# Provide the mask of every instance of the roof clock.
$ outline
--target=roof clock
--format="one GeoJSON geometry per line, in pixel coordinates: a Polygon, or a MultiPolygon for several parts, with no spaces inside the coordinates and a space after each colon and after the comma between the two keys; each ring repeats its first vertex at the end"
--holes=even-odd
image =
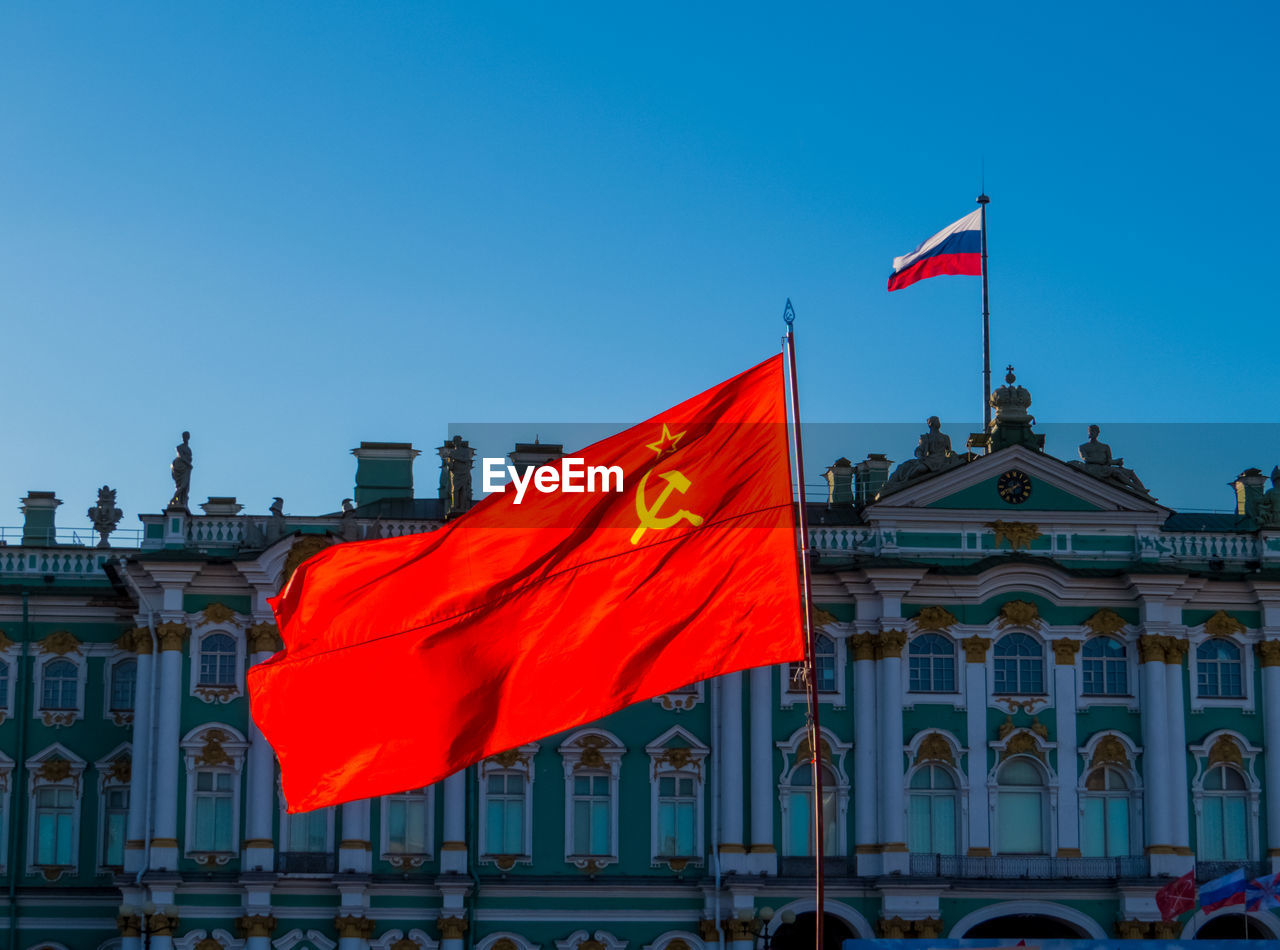
{"type": "Polygon", "coordinates": [[[1000,496],[1005,502],[1012,504],[1020,504],[1028,500],[1032,491],[1032,481],[1027,474],[1019,470],[1011,469],[1000,476],[997,482],[997,489],[1000,496]]]}

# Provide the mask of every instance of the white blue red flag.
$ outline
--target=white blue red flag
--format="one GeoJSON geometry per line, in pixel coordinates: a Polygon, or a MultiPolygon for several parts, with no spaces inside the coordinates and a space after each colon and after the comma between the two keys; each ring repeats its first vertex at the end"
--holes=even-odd
{"type": "Polygon", "coordinates": [[[921,279],[942,275],[981,275],[981,208],[952,224],[928,239],[907,255],[893,258],[893,271],[888,281],[888,290],[892,291],[903,288],[921,279]]]}
{"type": "Polygon", "coordinates": [[[1199,890],[1200,904],[1205,911],[1211,912],[1225,906],[1245,903],[1246,879],[1243,868],[1238,868],[1228,874],[1213,880],[1201,886],[1199,890]]]}
{"type": "Polygon", "coordinates": [[[1277,894],[1277,888],[1280,888],[1280,873],[1275,873],[1249,882],[1246,888],[1245,902],[1246,910],[1250,912],[1260,911],[1272,907],[1280,907],[1280,898],[1277,894]]]}

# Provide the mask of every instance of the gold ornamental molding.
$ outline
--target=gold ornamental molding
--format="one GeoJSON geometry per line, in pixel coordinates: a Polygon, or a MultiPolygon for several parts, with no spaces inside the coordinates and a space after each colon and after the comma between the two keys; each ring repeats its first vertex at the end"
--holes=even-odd
{"type": "Polygon", "coordinates": [[[224,950],[222,944],[216,939],[212,937],[205,937],[196,944],[194,950],[224,950]]]}
{"type": "Polygon", "coordinates": [[[170,916],[161,912],[157,912],[150,915],[147,919],[147,928],[150,936],[167,936],[172,937],[180,922],[179,915],[170,916]]]}
{"type": "Polygon", "coordinates": [[[1180,665],[1189,653],[1190,644],[1186,639],[1170,636],[1166,637],[1164,662],[1169,665],[1180,665]]]}
{"type": "Polygon", "coordinates": [[[248,651],[250,655],[265,652],[275,653],[282,649],[283,645],[277,625],[265,622],[252,625],[248,630],[247,639],[248,651]]]}
{"type": "Polygon", "coordinates": [[[1138,639],[1140,663],[1157,662],[1163,662],[1166,654],[1166,637],[1160,635],[1142,634],[1138,639]]]}
{"type": "Polygon", "coordinates": [[[281,588],[289,580],[294,572],[305,560],[330,546],[329,539],[319,535],[305,535],[293,544],[289,551],[284,564],[281,579],[281,588]]]}
{"type": "MultiPolygon", "coordinates": [[[[667,942],[665,950],[692,950],[686,940],[680,938],[675,938],[667,942]]],[[[498,950],[496,943],[491,950],[498,950]]]]}
{"type": "Polygon", "coordinates": [[[1079,641],[1063,638],[1052,641],[1056,665],[1071,666],[1075,665],[1075,658],[1082,645],[1079,641]]]}
{"type": "Polygon", "coordinates": [[[257,848],[274,848],[274,840],[270,838],[253,838],[244,840],[243,845],[244,849],[257,848]]]}
{"type": "Polygon", "coordinates": [[[496,940],[489,950],[519,950],[517,944],[509,938],[504,937],[496,940]]]}
{"type": "MultiPolygon", "coordinates": [[[[801,764],[811,762],[812,758],[810,742],[806,736],[796,748],[795,757],[795,764],[801,764]]],[[[820,756],[823,761],[830,764],[832,760],[831,748],[825,738],[820,738],[819,743],[820,756]]]]}
{"type": "Polygon", "coordinates": [[[116,923],[119,933],[122,938],[136,938],[140,937],[142,924],[141,917],[135,914],[127,915],[122,914],[116,917],[116,923]]]}
{"type": "Polygon", "coordinates": [[[43,782],[52,783],[58,783],[73,777],[73,765],[68,759],[58,757],[45,760],[35,769],[34,774],[36,778],[43,782]]]}
{"type": "Polygon", "coordinates": [[[1093,769],[1101,765],[1112,764],[1128,768],[1130,766],[1127,750],[1123,742],[1113,734],[1108,734],[1101,739],[1095,747],[1089,768],[1093,769]]]}
{"type": "Polygon", "coordinates": [[[950,744],[941,733],[935,731],[928,734],[920,743],[917,750],[916,762],[920,763],[928,761],[939,761],[954,766],[954,758],[950,744]]]}
{"type": "Polygon", "coordinates": [[[874,660],[876,652],[877,638],[875,634],[859,634],[849,638],[853,650],[855,662],[859,661],[874,660]]]}
{"type": "Polygon", "coordinates": [[[1255,645],[1255,649],[1260,659],[1261,667],[1267,667],[1280,666],[1280,640],[1268,640],[1259,642],[1255,645]]]}
{"type": "Polygon", "coordinates": [[[995,533],[994,547],[998,550],[1004,541],[1008,541],[1012,550],[1016,551],[1023,547],[1030,549],[1031,543],[1043,535],[1035,523],[1015,522],[999,520],[985,525],[995,533]]]}
{"type": "Polygon", "coordinates": [[[1030,731],[1020,730],[1010,736],[1001,754],[1001,760],[1017,755],[1024,754],[1032,755],[1041,760],[1045,761],[1045,754],[1038,737],[1030,731]]]}
{"type": "Polygon", "coordinates": [[[185,624],[178,622],[170,622],[157,625],[156,631],[161,651],[181,651],[189,635],[189,629],[185,624]]]}
{"type": "Polygon", "coordinates": [[[1005,603],[1001,606],[998,622],[999,627],[1003,628],[1011,626],[1028,627],[1037,625],[1040,621],[1038,606],[1032,602],[1013,600],[1005,603]]]}
{"type": "Polygon", "coordinates": [[[235,921],[236,926],[243,938],[258,937],[270,937],[278,925],[277,919],[272,915],[256,914],[242,916],[235,921]]]}
{"type": "Polygon", "coordinates": [[[348,914],[335,916],[334,921],[335,929],[339,938],[369,939],[373,936],[375,928],[375,922],[370,918],[348,914]]]}
{"type": "Polygon", "coordinates": [[[1243,757],[1241,749],[1234,739],[1227,735],[1221,735],[1209,750],[1208,761],[1208,767],[1220,763],[1228,763],[1243,767],[1243,757]]]}
{"type": "MultiPolygon", "coordinates": [[[[726,934],[728,942],[749,942],[753,944],[757,935],[752,928],[752,920],[745,921],[730,917],[725,923],[726,934]]],[[[579,946],[578,950],[596,950],[587,946],[587,941],[583,941],[579,946]]]]}
{"type": "Polygon", "coordinates": [[[1245,625],[1222,609],[1218,611],[1205,622],[1204,627],[1205,633],[1212,637],[1229,637],[1234,634],[1243,634],[1246,630],[1245,625]]]}
{"type": "Polygon", "coordinates": [[[421,950],[420,944],[416,941],[408,937],[403,937],[390,944],[389,950],[421,950]]]}
{"type": "Polygon", "coordinates": [[[213,602],[205,607],[201,615],[205,624],[218,624],[235,623],[235,611],[220,602],[213,602]]]}
{"type": "Polygon", "coordinates": [[[664,750],[653,759],[653,778],[657,777],[659,765],[666,764],[675,770],[682,770],[691,767],[701,780],[701,757],[693,749],[685,747],[672,747],[664,750]]]}
{"type": "Polygon", "coordinates": [[[833,614],[811,602],[810,605],[810,616],[811,624],[814,630],[820,630],[828,626],[839,624],[838,620],[833,614]]]}
{"type": "Polygon", "coordinates": [[[698,924],[698,929],[699,937],[705,942],[710,943],[714,943],[718,942],[719,936],[719,929],[714,919],[706,918],[700,918],[698,924]]]}
{"type": "Polygon", "coordinates": [[[437,927],[443,939],[462,939],[467,929],[467,919],[457,916],[442,916],[437,919],[437,927]]]}
{"type": "Polygon", "coordinates": [[[219,766],[217,765],[231,764],[232,760],[224,748],[223,743],[230,740],[231,736],[222,729],[213,728],[206,731],[205,736],[205,743],[195,760],[195,765],[219,766]]]}
{"type": "Polygon", "coordinates": [[[153,646],[150,629],[146,627],[137,627],[127,631],[115,641],[115,646],[119,649],[137,654],[151,655],[153,646]]]}
{"type": "Polygon", "coordinates": [[[1095,635],[1114,635],[1122,630],[1126,622],[1121,616],[1108,608],[1102,608],[1085,621],[1084,625],[1095,635]]]}
{"type": "Polygon", "coordinates": [[[986,654],[991,644],[990,639],[975,635],[962,640],[961,644],[964,649],[967,663],[985,663],[986,654]]]}
{"type": "Polygon", "coordinates": [[[900,658],[907,641],[907,633],[899,629],[892,629],[880,633],[876,645],[876,659],[891,658],[900,658]]]}
{"type": "Polygon", "coordinates": [[[926,606],[914,619],[916,629],[921,632],[944,631],[958,623],[957,618],[948,610],[940,606],[926,606]]]}
{"type": "Polygon", "coordinates": [[[108,781],[115,784],[128,784],[131,779],[131,770],[132,764],[130,755],[124,754],[110,761],[110,765],[103,776],[104,784],[108,781]]]}
{"type": "Polygon", "coordinates": [[[64,656],[69,653],[83,653],[80,649],[81,641],[68,631],[63,630],[52,633],[37,643],[39,652],[45,654],[53,654],[64,656]]]}
{"type": "Polygon", "coordinates": [[[15,642],[7,636],[3,630],[0,630],[0,650],[6,650],[15,645],[15,642]]]}
{"type": "Polygon", "coordinates": [[[577,739],[574,744],[583,750],[578,761],[574,766],[574,771],[605,768],[606,763],[601,749],[614,747],[605,737],[593,734],[588,734],[577,739]]]}

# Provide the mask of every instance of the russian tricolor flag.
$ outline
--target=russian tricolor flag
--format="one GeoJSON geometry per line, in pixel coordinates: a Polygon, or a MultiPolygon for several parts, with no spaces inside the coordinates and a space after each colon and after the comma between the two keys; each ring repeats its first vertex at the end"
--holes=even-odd
{"type": "Polygon", "coordinates": [[[1244,904],[1246,900],[1247,881],[1243,868],[1238,868],[1228,874],[1215,879],[1201,886],[1199,890],[1200,904],[1205,911],[1212,912],[1222,907],[1237,904],[1244,904]]]}
{"type": "Polygon", "coordinates": [[[895,258],[893,262],[893,271],[888,282],[888,290],[892,291],[903,288],[921,279],[942,275],[981,275],[981,208],[966,216],[928,239],[909,254],[895,258]]]}

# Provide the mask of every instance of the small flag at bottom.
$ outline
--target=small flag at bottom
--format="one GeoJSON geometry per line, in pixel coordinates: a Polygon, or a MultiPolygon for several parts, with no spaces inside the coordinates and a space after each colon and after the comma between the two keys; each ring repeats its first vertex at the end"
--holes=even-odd
{"type": "Polygon", "coordinates": [[[1211,912],[1225,906],[1245,903],[1246,880],[1243,868],[1237,868],[1235,871],[1206,883],[1200,889],[1200,901],[1202,909],[1211,912]]]}
{"type": "Polygon", "coordinates": [[[1155,899],[1164,921],[1172,921],[1183,913],[1195,907],[1196,888],[1194,878],[1194,872],[1192,871],[1164,886],[1155,894],[1155,899]]]}
{"type": "Polygon", "coordinates": [[[1255,912],[1274,907],[1280,907],[1280,896],[1276,893],[1280,885],[1280,872],[1259,878],[1249,882],[1246,887],[1245,904],[1247,912],[1255,912]]]}

